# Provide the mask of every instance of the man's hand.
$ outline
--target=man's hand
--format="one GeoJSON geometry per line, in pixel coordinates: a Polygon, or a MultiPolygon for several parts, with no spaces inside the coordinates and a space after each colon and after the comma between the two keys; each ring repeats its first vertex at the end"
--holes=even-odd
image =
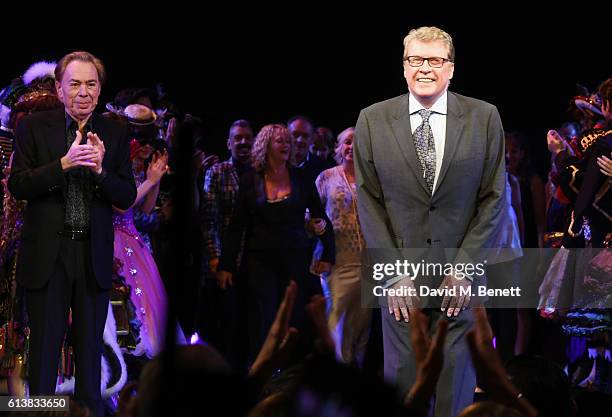
{"type": "Polygon", "coordinates": [[[547,139],[548,149],[553,155],[557,155],[560,152],[565,148],[565,141],[556,130],[549,130],[547,134],[547,139]]]}
{"type": "Polygon", "coordinates": [[[444,289],[448,290],[453,289],[457,292],[455,296],[451,296],[446,292],[442,302],[441,309],[442,311],[446,311],[448,317],[457,317],[459,313],[469,306],[471,298],[469,294],[469,289],[472,283],[468,278],[459,279],[452,275],[447,275],[444,279],[439,288],[440,291],[444,289]]]}
{"type": "Polygon", "coordinates": [[[217,271],[215,275],[216,277],[218,286],[222,289],[226,289],[229,286],[233,286],[233,275],[231,272],[220,270],[222,271],[217,271]]]}
{"type": "Polygon", "coordinates": [[[81,145],[82,136],[81,132],[77,130],[75,139],[65,155],[60,160],[63,171],[67,171],[80,166],[87,167],[91,169],[96,169],[97,165],[95,161],[99,158],[99,150],[90,144],[81,145]]]}
{"type": "Polygon", "coordinates": [[[105,152],[105,147],[103,141],[95,133],[89,132],[87,134],[87,144],[93,146],[96,152],[96,156],[91,161],[95,163],[95,167],[90,168],[94,173],[98,174],[102,174],[102,164],[105,152]]]}
{"type": "Polygon", "coordinates": [[[448,322],[444,319],[439,320],[436,332],[432,340],[429,334],[428,317],[417,309],[410,309],[410,313],[412,320],[410,322],[411,332],[410,337],[417,367],[415,384],[411,388],[406,398],[406,402],[418,401],[424,405],[428,403],[435,390],[443,365],[444,359],[443,355],[444,345],[448,329],[448,322]]]}
{"type": "Polygon", "coordinates": [[[400,280],[391,286],[391,289],[397,290],[403,287],[407,293],[410,292],[414,295],[396,296],[388,295],[387,299],[388,303],[388,308],[389,314],[393,314],[397,321],[401,321],[402,317],[407,324],[410,320],[410,316],[409,309],[418,308],[418,303],[419,299],[413,282],[409,277],[405,277],[400,280]]]}

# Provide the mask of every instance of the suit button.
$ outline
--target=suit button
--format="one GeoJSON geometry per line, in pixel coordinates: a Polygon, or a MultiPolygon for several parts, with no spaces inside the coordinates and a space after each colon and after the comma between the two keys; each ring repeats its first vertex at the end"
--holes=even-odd
{"type": "Polygon", "coordinates": [[[427,239],[427,243],[430,244],[431,244],[431,239],[427,239]]]}
{"type": "Polygon", "coordinates": [[[434,206],[430,206],[429,209],[429,211],[433,211],[437,208],[434,206]]]}

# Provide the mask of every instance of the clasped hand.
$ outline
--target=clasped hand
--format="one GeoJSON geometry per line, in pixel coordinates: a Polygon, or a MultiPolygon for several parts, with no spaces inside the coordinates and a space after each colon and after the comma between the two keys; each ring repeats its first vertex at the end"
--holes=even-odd
{"type": "Polygon", "coordinates": [[[104,144],[97,134],[91,132],[87,133],[87,140],[86,144],[81,144],[82,139],[82,135],[80,131],[77,131],[75,139],[65,155],[60,159],[62,170],[67,171],[77,167],[88,167],[93,173],[101,174],[102,170],[102,163],[105,152],[104,144]]]}

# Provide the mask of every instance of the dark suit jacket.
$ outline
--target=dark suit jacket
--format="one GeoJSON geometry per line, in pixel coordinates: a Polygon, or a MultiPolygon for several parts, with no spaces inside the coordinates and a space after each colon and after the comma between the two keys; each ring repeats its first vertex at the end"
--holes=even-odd
{"type": "Polygon", "coordinates": [[[500,117],[495,106],[479,100],[448,92],[448,100],[445,144],[442,165],[433,195],[428,190],[422,174],[411,131],[407,94],[375,104],[361,111],[356,125],[354,150],[356,178],[358,186],[358,207],[361,226],[368,248],[380,248],[390,253],[399,248],[447,248],[447,260],[451,262],[480,262],[479,256],[480,249],[489,247],[500,225],[505,205],[505,179],[504,136],[500,117]]]}
{"type": "MultiPolygon", "coordinates": [[[[67,188],[66,174],[62,171],[60,158],[67,153],[66,123],[64,108],[34,114],[22,120],[17,128],[15,152],[8,187],[16,199],[27,201],[21,237],[17,270],[17,281],[29,290],[43,287],[50,278],[57,260],[61,238],[59,234],[64,228],[65,205],[67,188]]],[[[90,215],[91,246],[93,267],[97,282],[103,288],[110,288],[112,275],[114,236],[112,221],[112,205],[124,210],[132,205],[136,197],[136,189],[129,159],[129,138],[127,128],[96,114],[92,114],[92,128],[104,143],[105,151],[103,166],[106,175],[95,183],[90,215]]]]}
{"type": "Polygon", "coordinates": [[[332,224],[322,207],[314,182],[310,182],[310,177],[302,170],[293,167],[289,169],[292,189],[288,201],[274,204],[285,204],[280,211],[272,204],[266,203],[265,183],[262,173],[253,171],[246,172],[240,179],[238,200],[228,230],[223,239],[221,260],[219,270],[224,270],[236,273],[235,260],[240,247],[242,232],[246,229],[246,250],[282,249],[289,248],[309,249],[311,245],[304,227],[304,215],[307,207],[312,218],[323,218],[326,222],[325,233],[320,237],[324,247],[324,252],[321,260],[333,263],[335,250],[332,224]]]}

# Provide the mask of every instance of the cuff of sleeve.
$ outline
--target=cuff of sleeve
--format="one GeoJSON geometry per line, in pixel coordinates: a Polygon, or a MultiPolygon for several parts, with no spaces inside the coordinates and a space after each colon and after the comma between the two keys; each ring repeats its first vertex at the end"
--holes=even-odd
{"type": "Polygon", "coordinates": [[[406,276],[400,275],[389,279],[382,285],[383,289],[386,289],[398,282],[406,276]]]}

